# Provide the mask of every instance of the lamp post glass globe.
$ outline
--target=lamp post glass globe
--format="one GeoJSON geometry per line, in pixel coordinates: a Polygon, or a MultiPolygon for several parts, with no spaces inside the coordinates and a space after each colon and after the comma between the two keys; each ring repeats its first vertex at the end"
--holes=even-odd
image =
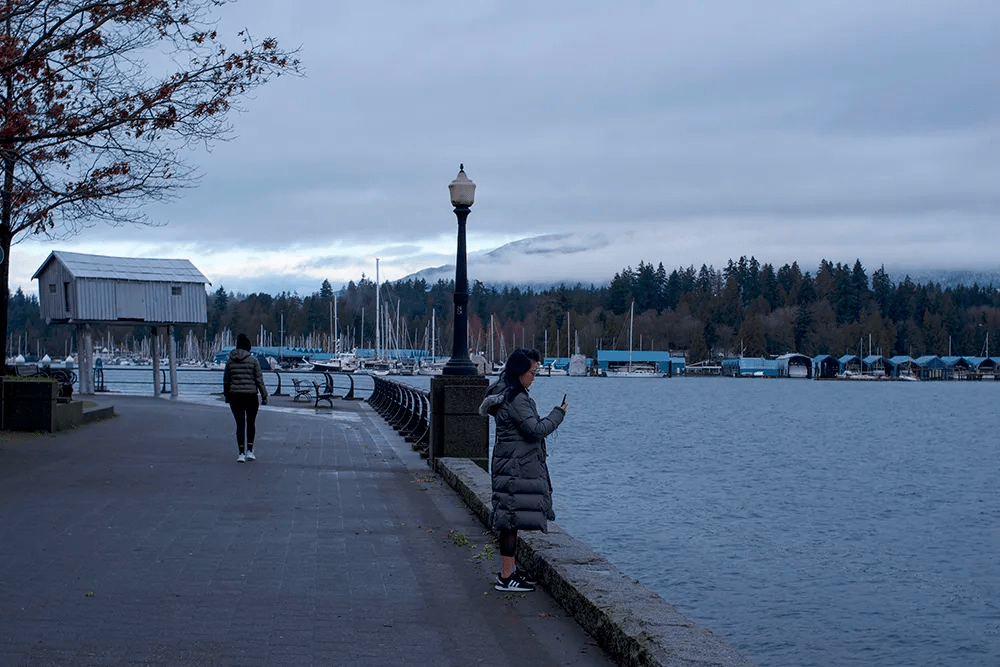
{"type": "Polygon", "coordinates": [[[456,207],[463,206],[469,207],[473,205],[476,186],[474,182],[469,179],[464,171],[464,164],[461,164],[459,173],[449,186],[450,196],[452,204],[456,207]]]}
{"type": "Polygon", "coordinates": [[[478,375],[475,364],[470,359],[468,347],[468,290],[466,244],[466,220],[474,201],[475,185],[465,174],[463,163],[458,174],[449,186],[450,196],[458,222],[458,234],[454,304],[454,335],[452,355],[441,372],[445,375],[478,375]]]}

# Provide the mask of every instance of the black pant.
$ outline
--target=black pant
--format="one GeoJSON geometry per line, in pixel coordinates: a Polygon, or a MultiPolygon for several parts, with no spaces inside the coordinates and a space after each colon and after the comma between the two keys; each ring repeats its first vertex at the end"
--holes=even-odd
{"type": "Polygon", "coordinates": [[[499,547],[501,556],[508,557],[516,557],[517,529],[501,529],[498,535],[499,547]]]}
{"type": "Polygon", "coordinates": [[[257,394],[231,394],[229,404],[236,421],[236,434],[239,451],[243,452],[248,441],[251,445],[255,439],[255,422],[259,407],[257,394]]]}

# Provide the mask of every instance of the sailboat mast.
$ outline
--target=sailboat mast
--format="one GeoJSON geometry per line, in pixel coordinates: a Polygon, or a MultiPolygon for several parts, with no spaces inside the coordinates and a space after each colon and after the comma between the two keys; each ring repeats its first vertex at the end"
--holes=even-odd
{"type": "Polygon", "coordinates": [[[379,258],[376,258],[376,321],[375,344],[376,360],[381,360],[381,355],[380,320],[381,320],[380,299],[379,268],[379,258]]]}
{"type": "Polygon", "coordinates": [[[628,367],[630,374],[632,370],[632,358],[633,336],[634,308],[634,301],[633,301],[630,308],[630,331],[629,354],[629,365],[628,367]]]}

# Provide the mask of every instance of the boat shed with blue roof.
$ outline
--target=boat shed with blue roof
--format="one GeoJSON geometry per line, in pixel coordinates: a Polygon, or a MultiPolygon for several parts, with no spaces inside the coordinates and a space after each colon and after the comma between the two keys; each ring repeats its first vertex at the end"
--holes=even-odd
{"type": "Polygon", "coordinates": [[[885,358],[881,355],[875,354],[871,354],[864,357],[862,361],[864,373],[878,377],[886,375],[885,366],[885,358]]]}
{"type": "Polygon", "coordinates": [[[651,362],[655,363],[659,372],[669,375],[683,373],[685,362],[684,358],[676,358],[671,356],[669,351],[632,351],[631,353],[627,350],[597,350],[597,365],[600,370],[607,371],[610,362],[627,364],[630,360],[634,362],[651,362]]]}
{"type": "Polygon", "coordinates": [[[781,377],[781,363],[776,359],[767,359],[756,357],[741,357],[730,359],[725,359],[722,363],[722,374],[737,377],[769,377],[774,378],[781,377]]]}
{"type": "Polygon", "coordinates": [[[915,365],[913,358],[908,355],[897,355],[886,360],[887,374],[891,377],[897,377],[914,375],[915,365]]]}
{"type": "Polygon", "coordinates": [[[838,360],[841,374],[845,374],[849,373],[858,374],[862,374],[862,360],[859,356],[850,354],[842,355],[838,360]]]}
{"type": "Polygon", "coordinates": [[[944,376],[947,379],[965,379],[968,375],[972,367],[966,358],[959,356],[945,356],[940,358],[945,365],[944,376]]]}
{"type": "Polygon", "coordinates": [[[840,367],[839,360],[831,355],[827,354],[820,354],[813,358],[814,374],[815,378],[827,379],[836,377],[840,371],[840,367]]]}
{"type": "Polygon", "coordinates": [[[970,370],[980,376],[985,375],[993,375],[997,372],[998,364],[997,359],[986,357],[964,357],[970,367],[970,370]]]}
{"type": "Polygon", "coordinates": [[[945,372],[946,366],[944,361],[939,357],[935,355],[924,355],[914,360],[914,364],[918,375],[921,380],[936,380],[945,379],[945,372]]]}

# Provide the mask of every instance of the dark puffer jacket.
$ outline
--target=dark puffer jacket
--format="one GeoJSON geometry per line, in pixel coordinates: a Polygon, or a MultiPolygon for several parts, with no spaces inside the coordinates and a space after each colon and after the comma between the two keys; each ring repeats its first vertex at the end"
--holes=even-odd
{"type": "Polygon", "coordinates": [[[234,349],[229,353],[224,372],[224,394],[227,399],[234,394],[255,394],[259,392],[262,399],[266,399],[268,395],[263,379],[260,363],[255,356],[248,351],[241,349],[234,349]]]}
{"type": "Polygon", "coordinates": [[[556,406],[545,418],[539,417],[535,404],[526,391],[517,392],[510,400],[506,399],[508,385],[503,379],[489,388],[480,409],[481,415],[494,414],[496,421],[496,437],[491,461],[492,479],[492,513],[491,526],[493,530],[521,529],[547,531],[547,521],[556,519],[552,507],[552,487],[547,466],[545,437],[555,431],[566,414],[556,406]]]}

